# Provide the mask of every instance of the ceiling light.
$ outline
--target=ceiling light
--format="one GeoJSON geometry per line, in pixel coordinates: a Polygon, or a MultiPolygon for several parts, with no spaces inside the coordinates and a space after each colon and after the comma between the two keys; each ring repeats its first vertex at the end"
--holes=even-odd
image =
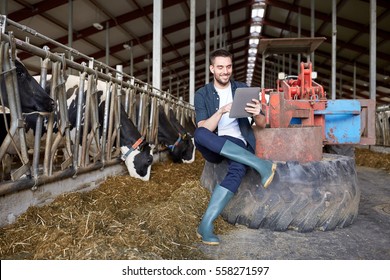
{"type": "Polygon", "coordinates": [[[258,45],[259,43],[259,39],[257,38],[253,38],[249,39],[249,44],[252,45],[258,45]]]}
{"type": "Polygon", "coordinates": [[[255,63],[248,63],[247,66],[249,68],[254,68],[255,67],[255,63]]]}
{"type": "Polygon", "coordinates": [[[250,31],[251,35],[255,37],[255,35],[252,35],[257,33],[260,34],[261,32],[261,25],[251,25],[250,27],[250,31]]]}
{"type": "Polygon", "coordinates": [[[100,23],[96,22],[92,24],[94,25],[93,26],[98,30],[102,30],[103,28],[103,27],[100,23]]]}
{"type": "Polygon", "coordinates": [[[257,48],[250,48],[248,51],[249,55],[252,55],[253,56],[257,54],[257,48]]]}
{"type": "Polygon", "coordinates": [[[253,64],[256,60],[256,57],[252,56],[250,57],[248,57],[248,62],[253,62],[253,64]]]}
{"type": "Polygon", "coordinates": [[[264,14],[264,8],[257,5],[255,7],[255,4],[252,10],[251,17],[253,18],[260,17],[258,18],[263,18],[264,14]]]}

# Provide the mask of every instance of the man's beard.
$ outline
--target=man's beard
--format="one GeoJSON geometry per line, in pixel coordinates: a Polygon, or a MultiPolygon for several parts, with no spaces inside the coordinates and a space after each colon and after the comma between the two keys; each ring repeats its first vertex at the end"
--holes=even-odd
{"type": "Polygon", "coordinates": [[[230,74],[229,76],[229,80],[228,78],[226,82],[224,82],[219,76],[215,76],[215,79],[219,85],[220,84],[222,86],[227,86],[230,82],[230,74]]]}

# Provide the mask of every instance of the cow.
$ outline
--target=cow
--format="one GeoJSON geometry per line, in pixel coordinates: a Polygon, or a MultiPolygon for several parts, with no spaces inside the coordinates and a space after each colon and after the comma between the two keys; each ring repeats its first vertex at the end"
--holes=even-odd
{"type": "MultiPolygon", "coordinates": [[[[53,112],[55,103],[54,101],[45,91],[33,77],[29,73],[25,66],[18,60],[15,60],[15,68],[20,99],[22,113],[45,112],[53,112]]],[[[6,85],[4,78],[3,76],[1,79],[1,96],[4,103],[3,105],[7,107],[9,106],[6,85]]]]}
{"type": "Polygon", "coordinates": [[[192,142],[188,142],[188,146],[184,151],[182,155],[182,159],[184,163],[191,163],[194,161],[195,157],[195,147],[194,143],[193,134],[189,133],[186,128],[183,127],[180,123],[175,116],[173,109],[169,109],[168,114],[170,122],[175,129],[179,134],[184,141],[190,140],[192,142]]]}
{"type": "MultiPolygon", "coordinates": [[[[121,159],[124,161],[130,176],[147,182],[150,178],[151,168],[153,161],[153,146],[144,139],[130,118],[127,117],[127,113],[121,104],[119,113],[120,117],[120,139],[121,159]]],[[[74,129],[76,124],[77,114],[77,105],[79,96],[78,91],[78,83],[80,78],[77,76],[69,75],[66,82],[67,88],[67,95],[70,95],[68,99],[68,115],[72,137],[74,139],[74,129]]],[[[99,101],[98,109],[100,128],[100,135],[102,135],[102,123],[104,118],[105,102],[105,96],[102,90],[98,90],[96,93],[99,101]]],[[[97,89],[105,88],[104,83],[99,81],[98,84],[97,89]]],[[[85,105],[85,100],[86,92],[83,93],[83,105],[85,105]]]]}
{"type": "Polygon", "coordinates": [[[195,131],[196,127],[192,119],[188,116],[186,116],[184,120],[184,126],[185,128],[191,136],[193,136],[195,131]]]}
{"type": "Polygon", "coordinates": [[[184,163],[193,161],[193,156],[194,146],[192,140],[185,134],[180,133],[180,131],[175,129],[175,128],[171,123],[166,114],[162,105],[159,105],[158,109],[159,113],[158,138],[158,142],[168,148],[169,154],[171,158],[174,163],[184,163]]]}
{"type": "MultiPolygon", "coordinates": [[[[122,104],[120,107],[120,147],[122,155],[121,158],[125,163],[129,172],[130,176],[146,181],[150,179],[151,166],[153,162],[153,145],[149,144],[141,134],[128,116],[122,104]]],[[[99,119],[103,120],[104,116],[105,100],[99,103],[99,119]]],[[[103,95],[103,91],[100,91],[96,94],[103,95]]]]}
{"type": "MultiPolygon", "coordinates": [[[[122,154],[122,157],[129,172],[130,176],[144,180],[149,180],[150,176],[151,166],[153,159],[152,151],[153,147],[143,140],[140,134],[130,119],[126,118],[126,112],[121,107],[120,142],[122,154]]],[[[75,129],[77,117],[78,87],[79,76],[69,75],[67,78],[67,85],[72,85],[68,90],[69,97],[67,103],[69,127],[72,140],[74,140],[75,129]]],[[[23,72],[23,68],[17,71],[22,74],[17,76],[22,78],[21,81],[29,81],[38,87],[33,93],[39,92],[42,95],[38,101],[46,99],[45,104],[41,104],[35,100],[32,101],[26,105],[32,105],[28,108],[22,104],[25,112],[31,112],[40,110],[49,104],[54,104],[54,102],[50,97],[50,81],[47,82],[45,90],[40,86],[39,82],[40,78],[29,76],[27,71],[23,72]],[[47,101],[48,99],[51,103],[47,101]]],[[[25,116],[25,124],[27,139],[31,149],[33,144],[36,132],[35,127],[38,118],[37,114],[29,114],[25,116]]],[[[55,114],[53,132],[54,134],[58,132],[57,114],[55,114]]],[[[104,102],[101,102],[99,109],[99,115],[103,117],[104,102]]],[[[46,126],[43,125],[41,139],[45,142],[46,126]]],[[[44,116],[44,123],[46,124],[48,116],[44,116]]],[[[86,94],[84,91],[83,98],[84,103],[86,94]]],[[[101,90],[98,95],[103,96],[101,90]]],[[[81,132],[84,130],[81,127],[81,132]]],[[[81,112],[84,114],[84,110],[81,112]]]]}
{"type": "MultiPolygon", "coordinates": [[[[29,73],[25,66],[18,60],[14,60],[16,77],[19,96],[21,113],[25,116],[32,114],[38,115],[34,113],[49,113],[53,112],[55,105],[54,101],[42,88],[39,84],[29,73]]],[[[6,75],[1,75],[0,80],[1,85],[0,107],[1,105],[0,115],[1,119],[0,142],[1,145],[6,138],[8,133],[7,129],[9,129],[11,124],[11,115],[8,108],[10,105],[10,101],[8,97],[8,91],[6,81],[6,75]]],[[[5,174],[10,172],[12,161],[11,156],[18,152],[10,145],[7,150],[3,150],[4,154],[1,157],[2,164],[1,169],[1,179],[7,178],[9,177],[5,174]]],[[[13,139],[18,146],[18,139],[14,134],[13,139]]],[[[24,123],[26,129],[30,128],[28,123],[24,123]]],[[[10,108],[13,110],[16,108],[10,108]]]]}

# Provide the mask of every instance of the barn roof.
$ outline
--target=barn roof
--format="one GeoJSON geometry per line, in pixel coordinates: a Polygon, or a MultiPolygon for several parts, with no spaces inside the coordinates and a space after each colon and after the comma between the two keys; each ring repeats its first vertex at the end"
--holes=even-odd
{"type": "MultiPolygon", "coordinates": [[[[330,93],[332,42],[332,1],[290,0],[271,0],[259,1],[236,0],[217,0],[211,1],[211,13],[210,38],[211,50],[214,50],[214,34],[222,34],[216,43],[225,47],[234,54],[235,79],[246,81],[247,74],[248,54],[252,46],[249,40],[251,38],[250,27],[258,20],[262,27],[259,35],[260,39],[285,38],[306,37],[323,37],[325,41],[316,47],[314,58],[314,68],[318,73],[317,81],[325,87],[326,91],[330,93]],[[264,17],[251,19],[252,7],[258,2],[265,3],[264,17]],[[314,3],[314,21],[311,20],[313,1],[314,3]],[[218,20],[215,26],[214,19],[218,20]]],[[[153,52],[153,0],[148,0],[73,0],[73,36],[72,47],[82,53],[112,66],[123,64],[125,73],[129,73],[130,52],[123,45],[132,45],[134,61],[134,77],[147,82],[147,67],[153,52]],[[106,61],[106,45],[109,45],[109,59],[106,61]],[[109,32],[104,31],[107,26],[109,32]]],[[[336,0],[337,10],[337,47],[336,64],[338,96],[352,99],[353,77],[356,68],[356,98],[369,98],[370,48],[370,0],[336,0]]],[[[178,93],[188,101],[190,48],[190,0],[163,0],[162,75],[162,90],[171,89],[174,94],[178,93]]],[[[69,0],[8,0],[7,12],[8,18],[33,29],[63,44],[68,44],[69,0]]],[[[376,89],[377,104],[390,104],[390,98],[390,2],[385,0],[376,0],[376,89]]],[[[206,1],[197,0],[196,6],[195,89],[205,84],[206,11],[206,1]]],[[[274,73],[282,69],[296,71],[297,67],[297,55],[279,55],[268,56],[266,65],[267,71],[266,81],[273,82],[274,73]]],[[[262,52],[258,51],[255,55],[256,59],[252,81],[253,86],[260,86],[262,52]]],[[[37,58],[24,53],[20,56],[28,66],[36,67],[37,58]]],[[[30,35],[29,41],[40,46],[48,44],[43,40],[30,35]]]]}

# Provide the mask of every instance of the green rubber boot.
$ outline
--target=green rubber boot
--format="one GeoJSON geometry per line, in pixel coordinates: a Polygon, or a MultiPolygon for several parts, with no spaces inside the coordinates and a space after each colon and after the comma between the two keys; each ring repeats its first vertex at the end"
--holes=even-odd
{"type": "Polygon", "coordinates": [[[208,206],[204,215],[197,230],[197,236],[202,239],[202,242],[209,245],[217,245],[220,243],[219,239],[213,232],[214,227],[213,223],[220,214],[231,199],[234,195],[234,193],[227,189],[219,185],[216,185],[209,202],[208,206]]]}
{"type": "Polygon", "coordinates": [[[275,173],[276,168],[276,164],[268,160],[264,160],[259,158],[255,155],[243,148],[239,146],[228,140],[227,140],[222,148],[220,152],[221,155],[232,160],[246,165],[256,170],[261,176],[261,182],[264,188],[268,187],[272,181],[275,173]]]}

